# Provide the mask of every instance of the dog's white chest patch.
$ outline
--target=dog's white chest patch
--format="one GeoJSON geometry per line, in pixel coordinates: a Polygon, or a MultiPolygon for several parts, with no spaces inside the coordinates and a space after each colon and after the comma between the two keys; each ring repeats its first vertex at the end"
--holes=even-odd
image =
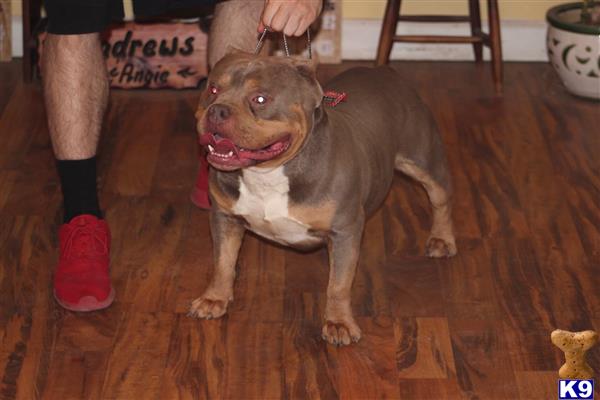
{"type": "Polygon", "coordinates": [[[246,220],[250,230],[261,236],[285,245],[292,245],[298,243],[309,243],[318,241],[317,237],[313,236],[308,232],[309,226],[295,219],[289,215],[289,180],[283,171],[283,166],[267,171],[262,171],[257,168],[244,169],[240,178],[239,197],[233,208],[233,212],[246,220]]]}

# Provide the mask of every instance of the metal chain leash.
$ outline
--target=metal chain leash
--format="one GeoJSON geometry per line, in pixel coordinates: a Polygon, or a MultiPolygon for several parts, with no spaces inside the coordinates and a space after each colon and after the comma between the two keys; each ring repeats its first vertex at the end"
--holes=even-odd
{"type": "MultiPolygon", "coordinates": [[[[265,28],[259,38],[255,49],[254,54],[258,54],[262,48],[266,34],[270,31],[270,27],[265,27],[265,28]]],[[[307,42],[308,58],[312,60],[312,49],[311,44],[310,29],[307,29],[306,33],[307,37],[307,42]]],[[[286,35],[282,32],[285,53],[288,58],[290,53],[286,35]]]]}
{"type": "MultiPolygon", "coordinates": [[[[332,107],[336,107],[340,103],[346,101],[347,97],[347,93],[343,92],[330,91],[325,91],[323,98],[325,103],[332,107]]],[[[270,27],[266,27],[262,33],[259,38],[255,49],[254,54],[258,54],[262,48],[266,34],[270,31],[270,27]]],[[[307,38],[307,43],[308,59],[312,59],[312,53],[310,31],[308,28],[306,32],[307,38]]],[[[290,55],[289,48],[286,35],[282,32],[285,53],[288,58],[290,55]]]]}

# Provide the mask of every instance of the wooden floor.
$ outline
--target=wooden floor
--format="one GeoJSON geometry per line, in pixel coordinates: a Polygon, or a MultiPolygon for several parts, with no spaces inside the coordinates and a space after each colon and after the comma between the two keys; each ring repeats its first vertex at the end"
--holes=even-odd
{"type": "MultiPolygon", "coordinates": [[[[202,398],[262,399],[282,398],[363,399],[556,399],[557,373],[563,357],[548,339],[553,328],[580,330],[600,327],[600,105],[568,96],[547,64],[506,64],[505,96],[494,97],[488,68],[469,63],[400,63],[393,66],[416,85],[438,120],[447,147],[455,189],[454,213],[460,255],[450,260],[432,260],[422,257],[431,217],[423,190],[399,175],[384,206],[368,223],[353,293],[353,307],[364,333],[359,345],[336,349],[319,339],[327,275],[327,252],[300,254],[269,245],[249,235],[241,252],[234,304],[222,320],[200,321],[186,317],[188,305],[206,286],[212,269],[207,214],[194,208],[187,198],[195,178],[196,158],[193,111],[198,94],[192,91],[114,91],[106,121],[99,157],[101,200],[113,233],[112,275],[117,292],[117,302],[107,311],[88,314],[67,313],[52,300],[51,279],[57,256],[57,229],[61,220],[60,190],[54,166],[39,85],[22,85],[18,63],[0,64],[0,399],[151,399],[202,398]]],[[[590,364],[600,373],[600,347],[590,352],[590,364]]],[[[351,63],[321,71],[324,78],[349,67],[351,63]]]]}

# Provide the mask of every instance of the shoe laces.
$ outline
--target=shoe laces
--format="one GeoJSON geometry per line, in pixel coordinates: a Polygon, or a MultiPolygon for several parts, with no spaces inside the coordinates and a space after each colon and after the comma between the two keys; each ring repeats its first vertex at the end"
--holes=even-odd
{"type": "Polygon", "coordinates": [[[108,241],[106,233],[96,224],[82,223],[80,224],[76,224],[70,231],[64,247],[64,257],[68,258],[95,257],[105,256],[108,252],[108,241]]]}

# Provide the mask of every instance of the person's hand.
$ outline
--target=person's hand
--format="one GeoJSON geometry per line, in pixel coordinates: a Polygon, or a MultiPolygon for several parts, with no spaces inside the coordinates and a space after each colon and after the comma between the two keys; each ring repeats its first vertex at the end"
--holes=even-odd
{"type": "Polygon", "coordinates": [[[265,3],[258,29],[259,32],[263,32],[266,26],[275,31],[282,32],[288,36],[299,36],[303,35],[310,25],[313,23],[320,13],[322,8],[322,0],[265,0],[265,3]]]}

